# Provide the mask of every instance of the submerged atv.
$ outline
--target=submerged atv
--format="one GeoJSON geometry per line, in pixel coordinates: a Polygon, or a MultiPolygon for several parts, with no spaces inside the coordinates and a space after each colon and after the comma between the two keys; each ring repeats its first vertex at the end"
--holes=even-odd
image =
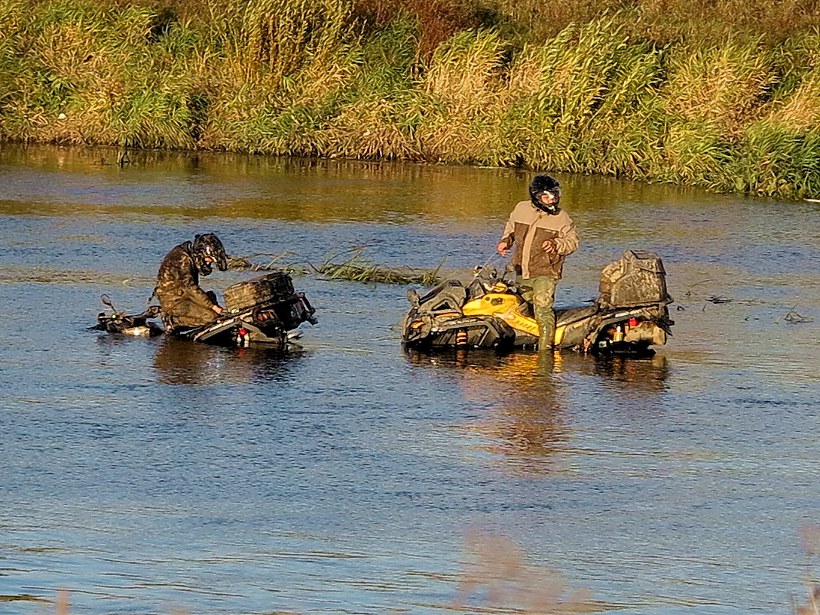
{"type": "MultiPolygon", "coordinates": [[[[294,291],[291,276],[283,272],[276,272],[230,286],[223,291],[225,311],[210,325],[174,330],[173,336],[209,344],[232,347],[246,347],[252,345],[263,345],[269,348],[284,350],[295,335],[295,331],[304,321],[316,325],[315,311],[303,293],[294,291]]],[[[93,329],[119,334],[149,336],[163,334],[163,329],[152,321],[160,318],[161,310],[159,306],[151,306],[140,314],[129,314],[115,310],[107,295],[102,295],[102,302],[112,310],[111,314],[101,312],[93,329]]]]}
{"type": "MultiPolygon", "coordinates": [[[[645,355],[655,353],[649,347],[665,344],[673,323],[666,307],[673,301],[667,292],[664,269],[660,258],[652,252],[629,250],[617,261],[604,268],[601,275],[598,298],[593,305],[555,310],[556,318],[555,348],[600,354],[624,354],[645,355]]],[[[414,289],[407,292],[411,307],[402,324],[402,340],[407,348],[425,350],[448,348],[495,348],[501,350],[537,346],[539,329],[533,315],[531,305],[522,298],[514,283],[478,267],[474,279],[466,286],[455,280],[446,281],[420,297],[414,289]]]]}

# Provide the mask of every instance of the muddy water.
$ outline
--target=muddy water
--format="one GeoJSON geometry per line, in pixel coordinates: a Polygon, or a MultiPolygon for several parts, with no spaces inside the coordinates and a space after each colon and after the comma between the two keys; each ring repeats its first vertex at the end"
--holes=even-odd
{"type": "MultiPolygon", "coordinates": [[[[0,148],[0,613],[50,613],[59,588],[67,589],[71,613],[398,613],[501,612],[501,606],[538,614],[537,605],[585,589],[582,608],[637,615],[789,613],[791,597],[801,598],[806,563],[797,531],[819,521],[820,207],[564,175],[564,204],[578,222],[583,246],[568,262],[557,303],[580,303],[596,296],[599,270],[629,247],[657,250],[668,270],[675,335],[651,361],[602,361],[567,353],[548,363],[531,354],[422,356],[403,353],[396,326],[407,306],[404,287],[332,281],[305,274],[294,281],[318,309],[319,325],[303,327],[302,350],[286,357],[263,352],[218,349],[160,339],[111,339],[89,331],[106,292],[120,309],[142,309],[159,262],[168,248],[202,230],[216,230],[232,254],[306,265],[361,244],[366,258],[385,266],[437,267],[462,276],[489,258],[510,207],[524,194],[528,176],[509,170],[331,162],[313,163],[227,155],[149,155],[120,168],[114,151],[0,148]]],[[[251,275],[230,270],[205,279],[216,290],[251,275]]]]}

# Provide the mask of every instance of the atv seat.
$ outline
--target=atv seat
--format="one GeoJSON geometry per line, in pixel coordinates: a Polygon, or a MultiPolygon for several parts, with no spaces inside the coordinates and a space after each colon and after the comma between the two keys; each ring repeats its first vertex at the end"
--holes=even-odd
{"type": "Polygon", "coordinates": [[[571,308],[556,310],[556,326],[565,326],[589,317],[597,313],[599,309],[597,305],[591,305],[593,306],[571,308]]]}

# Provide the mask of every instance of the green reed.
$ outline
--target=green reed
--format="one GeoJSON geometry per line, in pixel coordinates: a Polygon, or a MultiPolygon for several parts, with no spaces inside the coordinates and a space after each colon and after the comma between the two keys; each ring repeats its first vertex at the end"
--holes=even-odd
{"type": "Polygon", "coordinates": [[[641,3],[478,0],[245,0],[227,5],[213,0],[56,0],[5,0],[0,15],[0,140],[173,149],[211,149],[285,155],[410,160],[514,166],[543,170],[608,174],[639,180],[690,184],[717,190],[795,198],[820,196],[820,44],[820,10],[807,5],[791,13],[778,4],[748,7],[736,0],[721,0],[706,7],[691,0],[650,1],[641,3]],[[715,23],[685,17],[695,11],[716,18],[715,23]]]}

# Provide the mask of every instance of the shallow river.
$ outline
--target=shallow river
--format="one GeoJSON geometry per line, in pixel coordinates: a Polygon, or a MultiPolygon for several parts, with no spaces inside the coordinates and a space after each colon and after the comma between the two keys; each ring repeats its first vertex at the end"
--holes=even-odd
{"type": "MultiPolygon", "coordinates": [[[[599,271],[628,248],[652,249],[663,257],[672,297],[673,336],[652,360],[607,361],[566,353],[549,363],[526,351],[504,357],[475,353],[431,357],[404,353],[396,326],[408,306],[403,286],[326,280],[308,273],[294,278],[317,309],[318,325],[303,325],[302,349],[285,357],[262,351],[222,349],[163,339],[114,339],[89,331],[106,292],[120,309],[140,311],[151,292],[158,263],[170,247],[203,231],[217,231],[231,255],[308,266],[360,245],[363,257],[384,267],[436,268],[467,279],[473,266],[489,262],[511,205],[525,196],[529,175],[510,170],[283,160],[229,155],[150,155],[117,167],[115,151],[1,147],[0,158],[0,613],[53,614],[59,589],[67,590],[70,614],[200,614],[545,612],[544,605],[561,599],[578,612],[614,611],[625,615],[791,613],[791,599],[803,600],[807,560],[800,541],[800,528],[820,521],[820,204],[711,195],[693,190],[562,175],[563,204],[577,221],[583,245],[568,261],[556,304],[579,304],[596,297],[599,271]]],[[[203,278],[206,288],[220,289],[255,274],[233,270],[203,278]]]]}

